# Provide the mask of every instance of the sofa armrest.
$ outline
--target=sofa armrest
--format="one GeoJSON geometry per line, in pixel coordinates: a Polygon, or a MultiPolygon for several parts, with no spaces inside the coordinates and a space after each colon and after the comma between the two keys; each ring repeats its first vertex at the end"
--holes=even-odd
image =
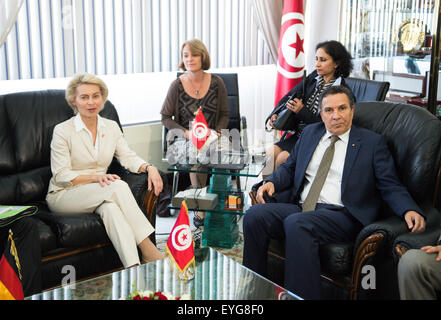
{"type": "Polygon", "coordinates": [[[356,250],[364,240],[374,234],[382,234],[384,237],[382,243],[382,247],[391,248],[394,240],[400,235],[408,232],[407,224],[403,219],[397,216],[393,216],[377,221],[364,227],[357,236],[354,249],[356,250]]]}
{"type": "MultiPolygon", "coordinates": [[[[382,220],[377,221],[363,228],[359,234],[356,240],[356,244],[355,248],[357,248],[361,242],[372,234],[379,233],[384,235],[383,246],[387,251],[389,247],[392,248],[395,240],[399,235],[410,233],[406,223],[404,219],[394,215],[389,217],[382,220]]],[[[440,225],[440,215],[439,211],[429,204],[424,205],[420,205],[426,217],[426,229],[431,229],[440,225]]]]}
{"type": "Polygon", "coordinates": [[[441,226],[431,228],[419,233],[412,233],[410,232],[402,235],[396,238],[393,245],[393,253],[396,260],[400,259],[405,252],[410,249],[419,249],[424,246],[433,245],[437,245],[441,232],[441,226]]]}
{"type": "MultiPolygon", "coordinates": [[[[122,180],[126,182],[129,186],[139,206],[146,216],[154,228],[155,226],[156,219],[155,210],[155,206],[157,198],[152,191],[148,191],[147,173],[133,173],[122,167],[118,160],[115,157],[108,169],[108,172],[120,176],[122,180]]],[[[162,172],[160,172],[163,179],[163,181],[165,177],[162,172]]]]}

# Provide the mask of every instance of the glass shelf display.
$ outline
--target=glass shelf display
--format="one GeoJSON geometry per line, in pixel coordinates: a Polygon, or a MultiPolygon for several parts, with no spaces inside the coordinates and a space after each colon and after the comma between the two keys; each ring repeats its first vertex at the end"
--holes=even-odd
{"type": "Polygon", "coordinates": [[[439,9],[439,0],[341,0],[339,41],[344,44],[353,57],[354,69],[351,75],[353,77],[390,82],[390,87],[386,100],[396,102],[414,104],[414,101],[418,101],[418,105],[428,108],[427,102],[430,91],[441,100],[440,88],[433,85],[435,76],[440,84],[438,68],[432,68],[432,51],[434,47],[433,39],[437,30],[436,19],[439,9]],[[437,73],[431,77],[431,72],[437,73]],[[416,85],[415,79],[419,79],[416,85]]]}

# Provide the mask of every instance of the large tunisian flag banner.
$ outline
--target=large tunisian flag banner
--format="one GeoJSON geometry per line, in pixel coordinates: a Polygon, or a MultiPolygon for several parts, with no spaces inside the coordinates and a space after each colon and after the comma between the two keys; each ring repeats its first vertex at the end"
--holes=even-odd
{"type": "Polygon", "coordinates": [[[305,56],[303,47],[304,37],[304,25],[303,4],[303,0],[285,0],[284,4],[279,41],[278,61],[277,68],[278,71],[275,94],[275,106],[283,96],[284,96],[296,85],[302,80],[303,72],[305,65],[305,56]]]}

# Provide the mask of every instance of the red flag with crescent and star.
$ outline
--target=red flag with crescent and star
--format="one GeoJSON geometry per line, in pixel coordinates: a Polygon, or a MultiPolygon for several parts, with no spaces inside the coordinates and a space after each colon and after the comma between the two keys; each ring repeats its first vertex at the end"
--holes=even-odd
{"type": "Polygon", "coordinates": [[[171,232],[166,245],[166,250],[169,255],[175,263],[182,275],[185,271],[191,264],[195,265],[194,250],[194,244],[189,221],[188,209],[185,201],[186,200],[182,201],[180,212],[171,232]]]}
{"type": "Polygon", "coordinates": [[[304,25],[303,0],[285,0],[284,3],[283,14],[281,24],[281,30],[279,40],[279,45],[277,69],[278,72],[277,77],[275,95],[275,104],[276,106],[280,99],[284,96],[296,85],[301,82],[305,65],[305,57],[303,45],[304,39],[304,25]]]}
{"type": "Polygon", "coordinates": [[[193,122],[191,132],[191,140],[198,150],[200,150],[210,135],[210,130],[207,123],[202,111],[202,108],[199,108],[197,112],[196,116],[193,122]]]}

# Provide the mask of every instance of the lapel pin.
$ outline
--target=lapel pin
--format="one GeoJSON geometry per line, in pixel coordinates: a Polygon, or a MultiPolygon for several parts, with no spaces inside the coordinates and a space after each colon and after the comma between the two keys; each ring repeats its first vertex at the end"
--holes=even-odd
{"type": "Polygon", "coordinates": [[[352,147],[355,147],[355,144],[352,144],[352,147]]]}
{"type": "Polygon", "coordinates": [[[103,139],[105,135],[105,134],[103,132],[102,137],[103,139]]]}

